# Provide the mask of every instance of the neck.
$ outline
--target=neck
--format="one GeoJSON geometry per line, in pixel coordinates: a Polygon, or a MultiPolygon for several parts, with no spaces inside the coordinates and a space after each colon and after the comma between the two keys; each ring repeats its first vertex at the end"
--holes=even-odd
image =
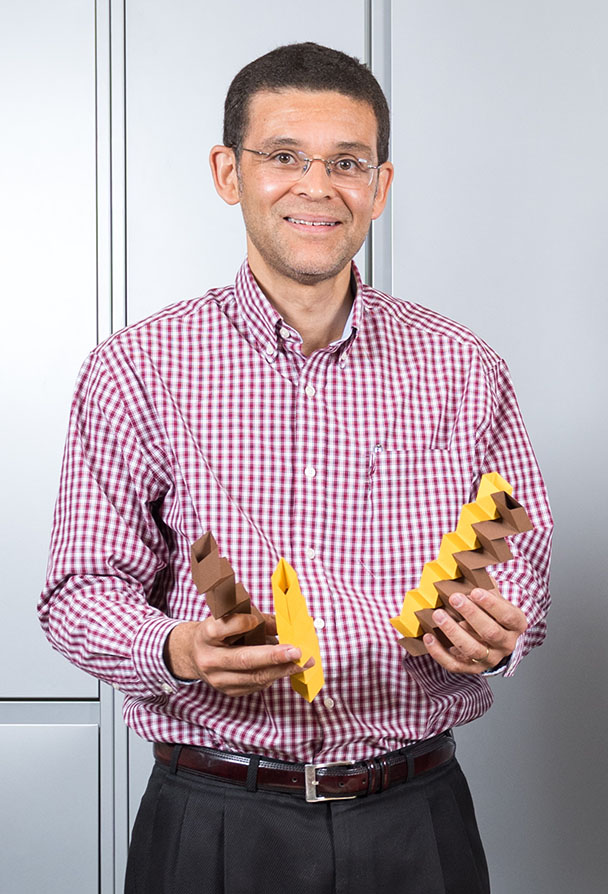
{"type": "Polygon", "coordinates": [[[340,338],[352,307],[353,297],[350,284],[351,274],[350,262],[334,277],[312,284],[300,283],[270,268],[251,246],[248,256],[250,268],[261,290],[286,323],[295,329],[302,336],[302,351],[306,356],[340,338]]]}

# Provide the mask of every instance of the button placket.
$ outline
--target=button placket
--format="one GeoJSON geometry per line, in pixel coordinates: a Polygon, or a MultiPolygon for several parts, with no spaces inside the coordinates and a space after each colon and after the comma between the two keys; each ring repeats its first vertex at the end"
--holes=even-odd
{"type": "MultiPolygon", "coordinates": [[[[319,569],[315,568],[322,549],[323,525],[321,508],[324,499],[323,486],[323,427],[322,406],[314,399],[318,392],[315,382],[316,371],[326,360],[321,354],[306,359],[294,395],[295,404],[293,437],[294,457],[294,470],[300,470],[294,474],[294,482],[291,523],[294,557],[300,556],[303,563],[302,572],[311,574],[314,580],[319,569]]],[[[310,586],[306,596],[309,612],[313,612],[313,601],[316,587],[310,586]]]]}
{"type": "MultiPolygon", "coordinates": [[[[325,406],[322,394],[327,365],[332,359],[327,355],[317,354],[309,358],[301,372],[300,381],[294,392],[293,438],[294,460],[293,494],[291,523],[293,554],[303,594],[324,654],[328,647],[327,638],[323,633],[332,615],[333,610],[328,595],[331,589],[326,578],[323,555],[326,520],[325,504],[332,495],[325,492],[325,488],[332,483],[326,480],[326,463],[330,448],[325,406]]],[[[326,711],[319,700],[321,711],[319,722],[326,711]]]]}

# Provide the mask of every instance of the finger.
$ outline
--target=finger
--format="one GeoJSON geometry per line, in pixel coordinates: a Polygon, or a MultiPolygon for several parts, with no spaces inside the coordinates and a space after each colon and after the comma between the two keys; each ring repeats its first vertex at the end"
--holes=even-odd
{"type": "Polygon", "coordinates": [[[497,593],[491,593],[481,588],[476,588],[469,595],[469,603],[476,605],[496,621],[504,628],[515,632],[519,635],[527,629],[528,623],[526,616],[521,609],[497,593]]]}
{"type": "MultiPolygon", "coordinates": [[[[477,635],[467,632],[462,625],[449,616],[446,612],[440,609],[433,613],[433,620],[458,651],[459,655],[465,656],[468,662],[474,662],[479,666],[483,664],[483,669],[487,668],[491,662],[489,646],[485,640],[481,640],[477,635]]],[[[499,650],[500,658],[507,652],[501,643],[499,650]]]]}
{"type": "Polygon", "coordinates": [[[471,660],[456,646],[451,646],[448,650],[451,655],[456,659],[461,662],[468,662],[471,660]]]}
{"type": "Polygon", "coordinates": [[[204,633],[206,641],[211,645],[227,645],[224,641],[227,637],[239,636],[247,633],[255,628],[259,624],[259,620],[255,615],[236,612],[218,619],[210,617],[203,622],[204,633]]]}
{"type": "Polygon", "coordinates": [[[312,655],[303,666],[299,663],[303,655],[299,648],[285,644],[275,646],[244,646],[223,650],[219,655],[218,669],[224,672],[236,674],[240,680],[256,680],[262,683],[271,682],[284,676],[296,674],[308,669],[316,664],[312,655]]]}
{"type": "MultiPolygon", "coordinates": [[[[238,696],[269,688],[274,682],[283,677],[300,674],[305,670],[314,665],[314,659],[310,658],[303,667],[292,662],[252,667],[241,667],[238,662],[233,662],[228,666],[216,670],[207,676],[208,681],[214,686],[229,695],[238,696]]],[[[231,650],[231,658],[234,658],[234,652],[241,650],[231,650]]],[[[258,653],[261,647],[253,647],[258,653]]],[[[245,647],[243,648],[250,651],[252,647],[245,647]]]]}
{"type": "Polygon", "coordinates": [[[472,591],[475,595],[472,599],[460,594],[454,594],[450,599],[450,605],[454,607],[464,619],[464,623],[460,625],[463,630],[472,630],[479,640],[492,648],[511,652],[519,635],[525,630],[527,623],[525,616],[521,610],[509,603],[501,597],[480,589],[472,591]],[[485,606],[492,607],[490,603],[498,605],[497,613],[501,618],[496,617],[485,610],[485,606]],[[500,603],[506,604],[506,611],[500,603]]]}
{"type": "Polygon", "coordinates": [[[230,670],[247,673],[273,668],[278,670],[277,675],[281,675],[281,667],[286,674],[286,666],[292,664],[297,668],[302,656],[301,650],[294,646],[287,644],[278,644],[276,645],[237,646],[224,649],[219,652],[217,658],[219,667],[230,670]]]}
{"type": "Polygon", "coordinates": [[[473,675],[478,675],[488,668],[484,664],[477,664],[473,663],[456,647],[447,648],[440,643],[438,639],[430,634],[426,634],[423,638],[428,654],[439,664],[451,673],[457,673],[473,675]]]}
{"type": "Polygon", "coordinates": [[[276,636],[277,634],[276,619],[274,614],[266,613],[261,613],[266,623],[265,630],[267,636],[276,636]]]}
{"type": "MultiPolygon", "coordinates": [[[[502,649],[510,644],[514,634],[502,626],[492,617],[468,598],[454,594],[449,603],[458,611],[465,620],[465,624],[459,623],[460,631],[471,639],[475,639],[494,648],[502,649]]],[[[442,629],[456,645],[460,645],[463,639],[453,639],[446,625],[442,625],[442,629]]],[[[478,658],[480,654],[479,649],[472,652],[473,657],[478,658]]]]}

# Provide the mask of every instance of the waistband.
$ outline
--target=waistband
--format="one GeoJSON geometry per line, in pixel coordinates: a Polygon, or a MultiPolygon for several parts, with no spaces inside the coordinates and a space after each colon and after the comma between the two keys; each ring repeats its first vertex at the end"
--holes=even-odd
{"type": "Polygon", "coordinates": [[[452,734],[450,729],[442,734],[366,760],[332,762],[324,764],[305,764],[284,762],[257,755],[226,752],[204,747],[154,743],[154,756],[161,765],[168,766],[174,772],[183,770],[243,787],[250,792],[260,790],[303,795],[308,802],[349,799],[383,791],[445,764],[455,755],[455,744],[452,734]]]}

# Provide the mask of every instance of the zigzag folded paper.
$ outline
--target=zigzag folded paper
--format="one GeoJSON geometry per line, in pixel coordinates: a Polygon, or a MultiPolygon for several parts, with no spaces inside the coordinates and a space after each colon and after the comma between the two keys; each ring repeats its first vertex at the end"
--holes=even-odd
{"type": "Polygon", "coordinates": [[[437,559],[424,565],[419,586],[406,594],[400,615],[391,619],[391,624],[404,636],[398,641],[411,655],[420,655],[427,651],[421,636],[430,631],[445,645],[452,645],[431,618],[434,610],[441,605],[450,616],[458,620],[463,619],[448,601],[453,593],[469,594],[476,586],[498,593],[495,582],[486,570],[486,566],[509,561],[513,556],[505,537],[531,530],[532,525],[525,510],[512,496],[513,487],[496,472],[483,474],[475,501],[462,507],[456,529],[443,536],[437,559]]]}
{"type": "Polygon", "coordinates": [[[254,614],[258,621],[256,627],[244,634],[226,638],[229,645],[258,645],[265,644],[265,621],[261,614],[252,604],[249,596],[242,583],[236,581],[234,572],[228,560],[219,554],[219,549],[211,531],[207,532],[191,546],[191,564],[192,576],[198,592],[206,595],[207,602],[214,618],[219,619],[234,613],[254,614]]]}

